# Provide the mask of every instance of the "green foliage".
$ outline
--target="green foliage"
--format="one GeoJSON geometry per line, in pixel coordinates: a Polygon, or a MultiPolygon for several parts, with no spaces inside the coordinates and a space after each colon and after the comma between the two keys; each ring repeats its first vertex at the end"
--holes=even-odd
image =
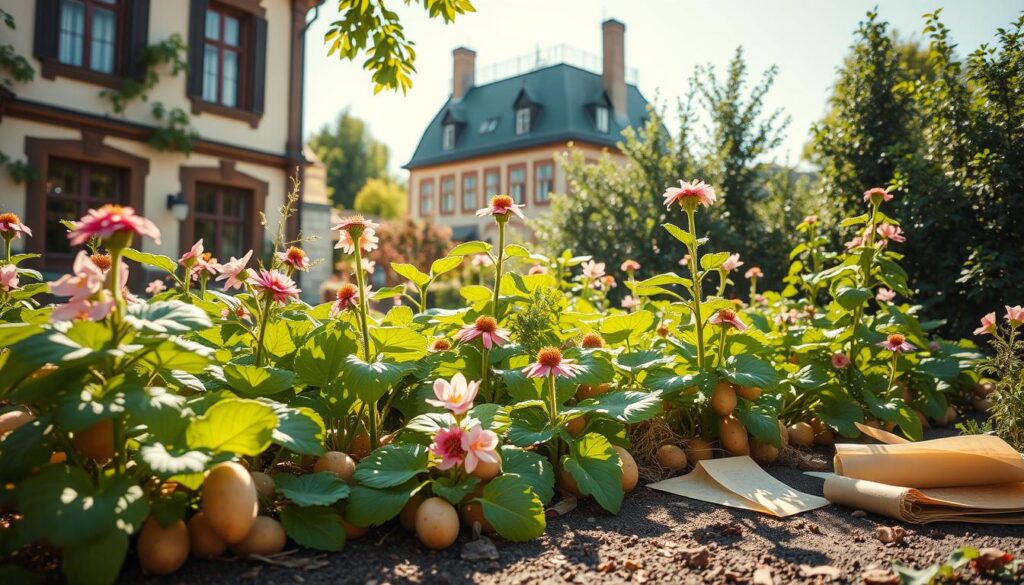
{"type": "Polygon", "coordinates": [[[384,219],[398,219],[404,216],[407,210],[407,194],[404,187],[388,179],[376,178],[368,178],[365,183],[359,190],[354,198],[353,209],[359,213],[384,219]]]}
{"type": "MultiPolygon", "coordinates": [[[[34,79],[35,71],[28,59],[18,53],[12,45],[3,43],[0,47],[0,70],[6,74],[0,81],[5,87],[13,87],[14,82],[27,83],[34,79]]],[[[0,10],[0,15],[3,19],[4,26],[12,31],[16,29],[16,23],[13,15],[5,10],[0,10]]]]}
{"type": "MultiPolygon", "coordinates": [[[[369,132],[364,121],[352,115],[347,109],[340,112],[332,127],[326,124],[309,139],[308,144],[324,164],[327,171],[327,183],[329,196],[333,204],[348,209],[354,209],[357,195],[373,179],[381,179],[384,186],[393,184],[388,179],[389,150],[386,145],[375,140],[369,132]]],[[[367,200],[366,205],[376,204],[367,200]]],[[[382,210],[387,207],[378,205],[382,210]]]]}

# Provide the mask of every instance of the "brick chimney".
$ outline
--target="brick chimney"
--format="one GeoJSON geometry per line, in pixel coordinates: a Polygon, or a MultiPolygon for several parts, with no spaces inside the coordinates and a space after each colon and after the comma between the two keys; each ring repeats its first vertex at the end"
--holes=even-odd
{"type": "Polygon", "coordinates": [[[627,119],[627,96],[625,78],[624,40],[625,25],[617,20],[609,19],[602,23],[603,41],[603,68],[602,77],[604,89],[611,101],[613,110],[617,120],[621,122],[627,119]]]}
{"type": "Polygon", "coordinates": [[[475,66],[476,52],[466,47],[459,47],[453,50],[453,76],[452,99],[459,100],[474,86],[475,80],[475,66]]]}

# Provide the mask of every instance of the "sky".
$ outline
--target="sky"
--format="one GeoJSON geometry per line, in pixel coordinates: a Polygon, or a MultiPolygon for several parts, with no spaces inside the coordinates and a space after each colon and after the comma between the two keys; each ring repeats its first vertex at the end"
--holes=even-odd
{"type": "Polygon", "coordinates": [[[390,2],[402,17],[407,37],[416,43],[417,57],[413,87],[406,93],[384,91],[374,96],[373,85],[360,60],[351,62],[328,56],[322,40],[330,22],[337,17],[337,2],[327,0],[308,32],[304,130],[306,137],[333,119],[345,108],[368,123],[372,135],[390,147],[392,172],[403,174],[400,167],[409,160],[426,126],[448,97],[451,85],[451,50],[462,45],[476,50],[478,69],[562,43],[600,56],[602,20],[614,18],[626,23],[625,46],[626,65],[638,70],[639,88],[650,101],[657,96],[671,105],[686,93],[694,66],[709,64],[723,72],[738,46],[743,46],[753,81],[774,64],[779,70],[775,84],[765,101],[767,111],[781,108],[791,119],[783,143],[769,158],[796,165],[812,124],[824,114],[837,69],[851,44],[856,26],[873,7],[903,36],[921,36],[924,14],[942,8],[943,19],[964,54],[993,39],[996,29],[1010,25],[1024,9],[1024,0],[714,0],[473,0],[477,12],[459,17],[448,26],[440,19],[429,19],[419,3],[390,2]]]}

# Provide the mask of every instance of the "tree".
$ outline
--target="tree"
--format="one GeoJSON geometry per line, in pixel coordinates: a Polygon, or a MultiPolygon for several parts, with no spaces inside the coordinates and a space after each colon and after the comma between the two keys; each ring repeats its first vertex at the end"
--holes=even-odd
{"type": "Polygon", "coordinates": [[[338,116],[332,129],[329,125],[325,125],[309,140],[309,145],[323,162],[327,170],[327,182],[331,199],[334,204],[347,209],[353,209],[356,194],[370,178],[386,178],[389,159],[389,151],[386,145],[378,142],[371,136],[364,121],[351,115],[347,110],[343,110],[338,116]]]}
{"type": "Polygon", "coordinates": [[[376,216],[386,219],[397,219],[403,216],[407,210],[407,194],[404,188],[391,180],[373,178],[368,180],[355,197],[354,209],[358,212],[368,215],[376,216]]]}

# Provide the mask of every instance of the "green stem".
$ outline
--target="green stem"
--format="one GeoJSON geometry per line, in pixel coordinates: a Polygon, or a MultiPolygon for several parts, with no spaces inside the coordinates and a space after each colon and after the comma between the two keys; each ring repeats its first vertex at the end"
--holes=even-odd
{"type": "Polygon", "coordinates": [[[548,408],[549,412],[549,416],[552,426],[556,423],[558,414],[557,395],[555,373],[550,373],[548,377],[549,389],[549,404],[548,408]]]}
{"type": "Polygon", "coordinates": [[[489,350],[481,344],[482,366],[482,380],[481,385],[483,390],[483,394],[490,403],[494,403],[494,398],[490,387],[489,364],[489,350]]]}
{"type": "Polygon", "coordinates": [[[725,363],[725,353],[726,341],[728,330],[728,326],[722,325],[720,333],[719,345],[718,352],[718,367],[724,367],[725,363]]]}
{"type": "MultiPolygon", "coordinates": [[[[861,286],[865,288],[870,288],[871,267],[873,263],[875,236],[875,227],[878,208],[878,204],[872,204],[872,208],[866,236],[867,240],[866,245],[866,249],[872,256],[871,262],[868,262],[866,268],[861,264],[861,286]]],[[[851,334],[849,355],[852,365],[856,366],[856,357],[859,350],[856,334],[856,328],[860,323],[863,316],[863,305],[859,305],[854,311],[853,318],[851,324],[851,334]]],[[[852,377],[853,368],[849,368],[849,375],[852,377]]]]}
{"type": "MultiPolygon", "coordinates": [[[[368,364],[372,359],[370,352],[370,339],[368,325],[368,312],[364,276],[362,268],[360,242],[360,234],[351,234],[355,243],[354,248],[354,259],[357,284],[359,291],[359,302],[360,322],[362,333],[362,341],[364,358],[368,364]]],[[[368,429],[371,451],[377,444],[377,405],[375,401],[369,404],[368,420],[369,422],[368,429]]]]}
{"type": "Polygon", "coordinates": [[[719,272],[720,280],[719,287],[717,292],[717,296],[724,298],[724,296],[727,284],[727,272],[723,269],[719,269],[718,272],[719,272]]]}
{"type": "Polygon", "coordinates": [[[887,388],[887,392],[891,392],[895,381],[897,371],[898,353],[893,351],[893,357],[891,365],[891,369],[887,388]]]}
{"type": "Polygon", "coordinates": [[[265,333],[268,323],[270,317],[271,307],[273,301],[272,296],[268,293],[264,293],[265,297],[264,301],[262,314],[260,317],[260,325],[259,334],[257,339],[256,360],[257,367],[262,367],[264,364],[263,360],[264,354],[264,345],[265,333]]]}
{"type": "Polygon", "coordinates": [[[499,241],[497,258],[495,264],[495,275],[494,290],[492,308],[492,315],[496,322],[499,318],[499,295],[502,272],[502,266],[504,257],[505,237],[505,225],[508,220],[507,215],[504,220],[497,219],[499,234],[499,241]]]}
{"type": "Polygon", "coordinates": [[[5,243],[6,261],[7,264],[11,263],[12,255],[12,242],[13,238],[9,237],[8,238],[8,234],[4,234],[5,243]]]}
{"type": "Polygon", "coordinates": [[[696,338],[698,357],[698,369],[703,370],[705,366],[705,354],[703,334],[703,321],[701,313],[701,277],[698,269],[699,263],[697,238],[695,226],[695,213],[694,209],[688,209],[687,214],[689,231],[692,237],[693,243],[688,246],[690,254],[690,264],[692,279],[692,294],[694,306],[693,308],[695,321],[696,338]]]}

